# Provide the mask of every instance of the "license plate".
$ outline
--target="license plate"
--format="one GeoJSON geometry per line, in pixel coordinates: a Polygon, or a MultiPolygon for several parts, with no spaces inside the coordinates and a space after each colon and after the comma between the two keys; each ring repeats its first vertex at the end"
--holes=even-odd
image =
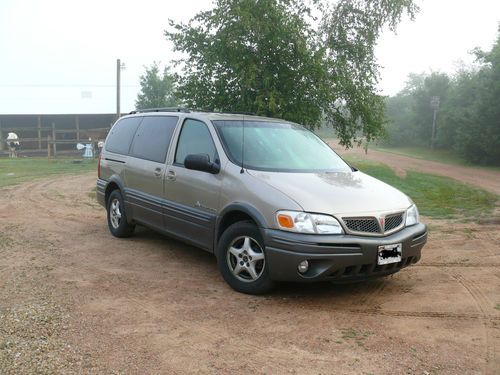
{"type": "Polygon", "coordinates": [[[402,256],[402,243],[397,244],[385,245],[378,246],[378,251],[377,264],[382,265],[401,262],[402,256]]]}

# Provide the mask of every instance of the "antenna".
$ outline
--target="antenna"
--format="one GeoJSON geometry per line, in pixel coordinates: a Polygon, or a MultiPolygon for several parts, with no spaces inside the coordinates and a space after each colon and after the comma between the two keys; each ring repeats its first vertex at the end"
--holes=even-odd
{"type": "Polygon", "coordinates": [[[242,130],[242,152],[241,167],[240,174],[244,173],[244,152],[245,134],[245,117],[243,114],[242,119],[243,117],[242,130]]]}

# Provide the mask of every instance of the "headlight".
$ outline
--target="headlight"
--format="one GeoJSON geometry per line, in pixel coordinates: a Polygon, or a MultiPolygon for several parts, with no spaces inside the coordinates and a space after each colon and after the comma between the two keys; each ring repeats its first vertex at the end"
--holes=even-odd
{"type": "Polygon", "coordinates": [[[327,215],[307,213],[306,212],[286,211],[277,211],[276,217],[279,228],[283,230],[302,233],[325,234],[342,234],[343,230],[339,222],[334,217],[327,215]]]}
{"type": "Polygon", "coordinates": [[[419,221],[419,214],[416,205],[413,205],[407,210],[406,215],[406,226],[409,226],[417,224],[419,221]]]}

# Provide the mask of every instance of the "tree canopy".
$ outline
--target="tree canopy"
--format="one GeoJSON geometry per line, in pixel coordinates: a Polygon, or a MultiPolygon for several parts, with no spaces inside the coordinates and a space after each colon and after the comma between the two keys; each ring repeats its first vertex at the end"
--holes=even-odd
{"type": "Polygon", "coordinates": [[[384,25],[394,29],[404,14],[413,17],[417,9],[412,0],[339,0],[333,4],[320,0],[215,0],[213,9],[199,13],[186,24],[170,22],[170,28],[165,34],[173,44],[176,51],[182,52],[187,56],[179,61],[183,73],[176,75],[179,97],[189,106],[200,109],[227,111],[244,111],[294,121],[314,128],[326,122],[336,130],[342,144],[348,146],[364,138],[369,141],[382,133],[384,121],[384,100],[377,93],[378,67],[374,55],[376,41],[384,25]]]}
{"type": "Polygon", "coordinates": [[[174,79],[172,74],[170,74],[168,65],[164,68],[163,73],[160,73],[160,68],[157,63],[153,63],[150,67],[145,67],[145,73],[140,78],[141,91],[138,95],[136,102],[136,109],[152,108],[171,107],[177,105],[177,99],[175,94],[174,79]]]}
{"type": "Polygon", "coordinates": [[[470,162],[488,164],[500,164],[500,27],[499,34],[491,51],[474,50],[479,65],[477,68],[463,69],[453,76],[442,73],[411,75],[406,88],[395,96],[387,99],[387,116],[390,121],[388,132],[389,142],[394,145],[407,145],[428,146],[431,138],[432,110],[430,103],[432,96],[440,96],[440,105],[437,115],[437,145],[442,148],[453,150],[470,162]]]}

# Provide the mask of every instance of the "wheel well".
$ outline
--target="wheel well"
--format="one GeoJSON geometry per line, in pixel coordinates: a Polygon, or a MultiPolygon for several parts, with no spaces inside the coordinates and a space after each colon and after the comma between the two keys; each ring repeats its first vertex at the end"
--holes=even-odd
{"type": "Polygon", "coordinates": [[[224,216],[220,222],[218,228],[217,237],[217,241],[219,240],[222,234],[228,227],[237,222],[244,221],[249,221],[257,225],[255,221],[251,216],[246,213],[242,211],[232,211],[224,215],[224,216]]]}
{"type": "Polygon", "coordinates": [[[116,183],[112,182],[110,182],[106,188],[105,193],[105,201],[107,206],[108,199],[112,192],[115,190],[119,189],[119,187],[116,183]]]}

